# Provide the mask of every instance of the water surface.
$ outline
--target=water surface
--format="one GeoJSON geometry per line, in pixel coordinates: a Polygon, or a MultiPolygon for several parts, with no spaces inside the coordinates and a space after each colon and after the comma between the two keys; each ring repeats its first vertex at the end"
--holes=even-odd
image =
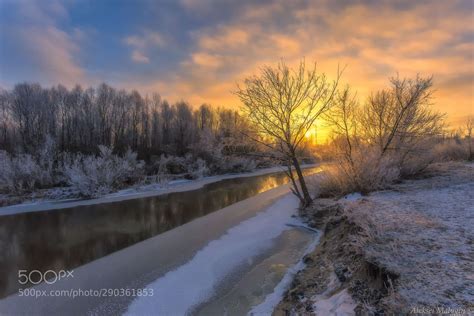
{"type": "MultiPolygon", "coordinates": [[[[74,268],[174,228],[235,203],[288,182],[284,172],[256,176],[228,179],[208,184],[199,189],[195,190],[101,204],[86,205],[56,210],[0,216],[0,297],[6,296],[18,290],[18,270],[56,271],[74,268]]],[[[305,169],[306,174],[314,173],[317,168],[305,169]]]]}

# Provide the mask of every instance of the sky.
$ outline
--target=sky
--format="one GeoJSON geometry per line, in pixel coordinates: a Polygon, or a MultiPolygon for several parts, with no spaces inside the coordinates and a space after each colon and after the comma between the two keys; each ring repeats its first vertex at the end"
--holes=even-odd
{"type": "Polygon", "coordinates": [[[342,82],[351,86],[363,101],[371,92],[388,86],[390,76],[410,77],[416,75],[434,76],[435,96],[433,107],[448,114],[448,122],[457,126],[470,115],[474,115],[474,1],[410,1],[361,0],[357,1],[303,0],[84,0],[0,0],[0,87],[10,89],[18,82],[37,82],[45,86],[61,84],[71,88],[76,84],[92,86],[105,82],[117,88],[136,89],[143,93],[157,92],[172,102],[185,100],[196,106],[205,103],[217,106],[237,107],[241,104],[233,93],[237,83],[247,76],[257,74],[262,65],[274,65],[281,60],[295,66],[303,57],[308,62],[316,61],[320,71],[334,78],[338,65],[345,66],[342,82]]]}

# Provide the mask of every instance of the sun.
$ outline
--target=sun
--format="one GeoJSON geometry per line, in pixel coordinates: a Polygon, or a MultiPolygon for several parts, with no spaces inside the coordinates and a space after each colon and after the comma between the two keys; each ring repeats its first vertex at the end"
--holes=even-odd
{"type": "Polygon", "coordinates": [[[310,139],[316,135],[316,131],[313,129],[308,130],[305,134],[305,138],[307,139],[310,139]]]}

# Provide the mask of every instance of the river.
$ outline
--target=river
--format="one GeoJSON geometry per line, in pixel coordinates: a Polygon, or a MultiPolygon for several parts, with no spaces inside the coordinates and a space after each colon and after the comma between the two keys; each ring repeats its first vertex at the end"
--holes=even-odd
{"type": "MultiPolygon", "coordinates": [[[[287,180],[282,172],[257,176],[228,179],[208,184],[199,189],[109,203],[86,205],[56,210],[0,216],[1,258],[1,295],[6,298],[0,301],[0,311],[14,312],[57,313],[61,311],[81,315],[95,311],[101,314],[112,314],[148,310],[157,304],[162,307],[168,302],[172,306],[179,303],[166,298],[176,296],[177,291],[189,289],[192,285],[183,283],[190,275],[197,278],[192,281],[202,287],[188,293],[180,292],[181,300],[188,299],[188,306],[181,304],[188,311],[204,315],[224,312],[221,308],[226,305],[226,312],[239,314],[264,300],[282,278],[287,268],[296,262],[313,237],[310,233],[286,226],[295,212],[295,199],[288,195],[287,180]],[[155,292],[152,300],[141,297],[53,297],[35,299],[18,296],[18,273],[20,269],[46,271],[74,270],[74,278],[62,280],[52,285],[42,283],[33,289],[55,289],[80,288],[85,289],[116,288],[154,288],[155,292]],[[252,288],[250,281],[260,278],[258,289],[252,288]],[[205,277],[206,266],[215,266],[205,277]],[[225,249],[233,249],[226,260],[225,249]],[[283,208],[274,203],[288,203],[283,208]],[[206,290],[206,297],[196,294],[206,290]],[[281,209],[278,218],[277,213],[272,209],[281,209]],[[255,236],[249,233],[254,228],[255,236]],[[176,280],[167,285],[168,280],[176,280]],[[253,293],[246,296],[241,293],[253,293]]],[[[307,175],[320,169],[305,169],[307,175]]],[[[178,311],[173,309],[163,310],[173,312],[178,311]]]]}

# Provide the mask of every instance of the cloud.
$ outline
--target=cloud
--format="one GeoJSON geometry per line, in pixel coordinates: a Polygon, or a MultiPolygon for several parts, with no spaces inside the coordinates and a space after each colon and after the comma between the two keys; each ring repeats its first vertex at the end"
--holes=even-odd
{"type": "Polygon", "coordinates": [[[125,37],[123,41],[126,45],[132,48],[132,51],[130,57],[133,62],[138,63],[149,63],[150,59],[147,55],[147,51],[153,48],[159,47],[163,47],[166,43],[163,37],[160,33],[147,30],[138,35],[133,35],[125,37]]]}
{"type": "Polygon", "coordinates": [[[132,53],[131,58],[134,62],[139,63],[149,63],[150,59],[138,50],[133,50],[132,53]]]}
{"type": "Polygon", "coordinates": [[[206,53],[194,53],[196,54],[192,54],[191,58],[194,65],[201,66],[207,68],[216,68],[223,65],[223,62],[220,56],[212,54],[206,53]]]}
{"type": "MultiPolygon", "coordinates": [[[[128,19],[117,3],[117,10],[111,10],[109,19],[91,17],[87,21],[92,25],[84,25],[74,10],[66,6],[71,0],[58,0],[44,1],[22,0],[16,5],[18,13],[13,23],[0,21],[0,34],[11,33],[10,37],[21,41],[16,59],[23,59],[8,69],[11,77],[31,71],[37,75],[31,77],[43,82],[94,82],[89,73],[100,74],[101,79],[125,88],[134,88],[146,92],[156,91],[173,101],[184,99],[196,104],[208,102],[220,105],[239,106],[239,101],[231,92],[245,77],[257,73],[262,65],[273,65],[283,58],[289,66],[297,64],[303,57],[308,62],[317,61],[319,70],[333,77],[339,65],[347,65],[342,81],[352,85],[362,100],[374,90],[386,87],[390,76],[413,76],[417,73],[434,76],[436,93],[435,108],[452,116],[473,111],[474,43],[474,25],[472,21],[472,0],[432,1],[344,0],[340,1],[320,0],[316,1],[300,0],[184,0],[159,3],[141,0],[129,8],[143,13],[139,19],[128,19]],[[88,51],[82,43],[90,38],[103,40],[93,46],[93,58],[84,58],[88,51]],[[121,27],[99,28],[94,35],[87,31],[87,27],[106,24],[123,20],[121,27]],[[132,63],[122,63],[125,58],[132,63]]],[[[8,58],[0,58],[3,73],[8,58]]],[[[102,7],[94,2],[89,10],[102,7]]]]}
{"type": "Polygon", "coordinates": [[[74,56],[78,53],[79,47],[72,41],[70,35],[53,26],[48,26],[40,29],[34,27],[21,30],[20,34],[24,42],[25,48],[30,54],[32,60],[36,60],[38,68],[42,71],[44,76],[52,83],[60,83],[68,86],[72,86],[77,83],[88,83],[90,80],[86,80],[84,70],[78,64],[74,56]]]}
{"type": "Polygon", "coordinates": [[[245,30],[236,28],[226,27],[221,27],[218,32],[212,36],[207,36],[206,32],[201,33],[203,34],[195,33],[194,36],[198,42],[198,46],[203,49],[210,50],[219,50],[225,48],[229,49],[233,49],[241,47],[248,44],[249,34],[245,30]]]}
{"type": "Polygon", "coordinates": [[[11,13],[16,15],[17,22],[5,27],[9,32],[8,36],[13,39],[14,46],[17,51],[15,58],[22,58],[20,67],[28,68],[27,76],[21,80],[34,80],[49,84],[56,84],[60,83],[67,86],[72,86],[78,83],[90,83],[91,81],[86,75],[85,71],[79,63],[80,47],[76,42],[85,40],[86,34],[81,28],[75,28],[69,33],[63,30],[58,26],[59,22],[69,18],[67,10],[60,1],[37,2],[32,0],[13,3],[11,13]]]}
{"type": "MultiPolygon", "coordinates": [[[[474,72],[474,61],[472,51],[474,27],[470,10],[464,10],[468,1],[399,3],[384,1],[333,2],[329,1],[275,1],[244,2],[229,19],[219,24],[192,30],[191,37],[194,41],[189,52],[174,73],[174,78],[158,84],[164,94],[184,96],[192,102],[212,101],[218,104],[240,104],[230,92],[238,81],[249,75],[258,72],[259,65],[274,64],[282,58],[292,66],[304,57],[308,61],[317,60],[320,71],[326,72],[331,78],[336,72],[338,65],[347,65],[343,80],[359,91],[359,96],[363,99],[373,91],[388,86],[388,78],[398,73],[402,76],[434,75],[436,92],[435,108],[451,115],[461,112],[472,112],[472,76],[474,72]]],[[[199,2],[193,0],[185,0],[181,3],[188,10],[199,11],[203,17],[212,17],[218,14],[212,10],[223,10],[214,0],[199,2]]],[[[154,87],[153,83],[148,83],[147,87],[154,87]]]]}

